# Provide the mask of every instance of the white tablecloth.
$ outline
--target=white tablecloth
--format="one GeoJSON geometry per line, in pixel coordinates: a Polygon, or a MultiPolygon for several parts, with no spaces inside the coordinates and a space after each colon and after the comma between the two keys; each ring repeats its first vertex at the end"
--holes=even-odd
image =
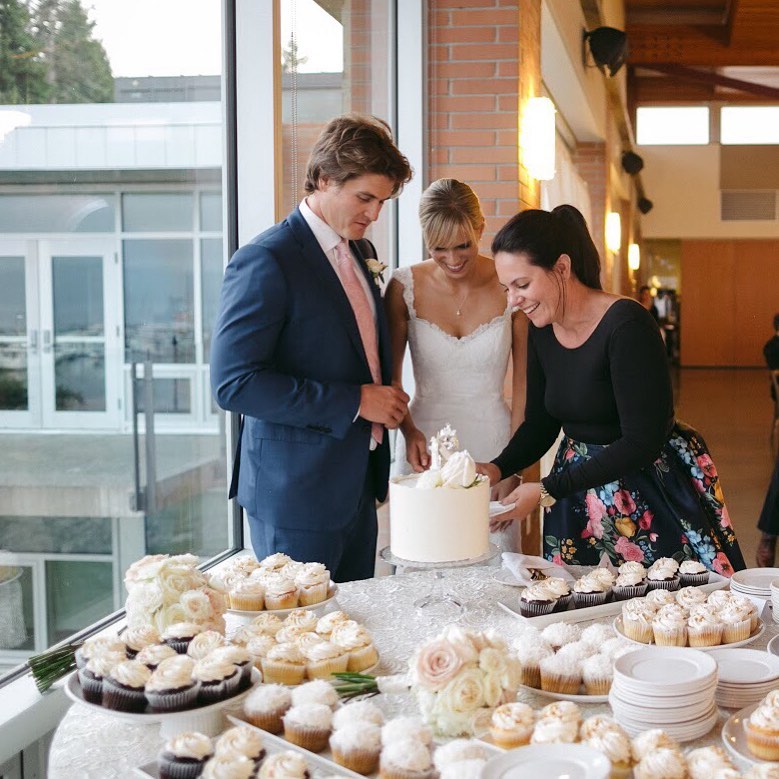
{"type": "MultiPolygon", "coordinates": [[[[432,618],[427,612],[415,610],[413,602],[433,587],[433,573],[419,572],[339,585],[338,600],[327,608],[341,608],[369,629],[380,652],[381,662],[375,673],[382,675],[403,672],[414,649],[422,640],[435,636],[446,624],[447,620],[432,618]]],[[[75,704],[70,709],[57,729],[51,744],[48,775],[50,779],[129,777],[133,768],[154,760],[162,744],[158,724],[137,726],[75,704]]],[[[496,605],[496,600],[516,601],[517,589],[495,581],[496,568],[477,567],[446,571],[445,585],[469,603],[466,612],[459,620],[460,624],[477,629],[495,628],[510,641],[520,633],[520,622],[496,605]]],[[[375,699],[390,717],[407,712],[411,699],[406,695],[382,695],[375,699]]],[[[689,748],[720,743],[721,726],[733,711],[722,711],[718,726],[706,736],[685,746],[689,748]]],[[[538,708],[550,702],[547,697],[522,689],[517,698],[538,708]]],[[[779,632],[779,627],[768,621],[765,633],[749,648],[764,648],[770,638],[779,632]]],[[[609,712],[608,703],[584,706],[584,716],[609,712]]]]}

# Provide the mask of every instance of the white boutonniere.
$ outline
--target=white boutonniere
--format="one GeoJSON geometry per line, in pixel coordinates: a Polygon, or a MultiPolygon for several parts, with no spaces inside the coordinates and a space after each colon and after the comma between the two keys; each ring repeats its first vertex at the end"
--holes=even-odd
{"type": "Polygon", "coordinates": [[[370,258],[366,260],[367,267],[373,278],[374,282],[378,285],[384,283],[384,272],[388,266],[379,260],[374,258],[370,258]]]}

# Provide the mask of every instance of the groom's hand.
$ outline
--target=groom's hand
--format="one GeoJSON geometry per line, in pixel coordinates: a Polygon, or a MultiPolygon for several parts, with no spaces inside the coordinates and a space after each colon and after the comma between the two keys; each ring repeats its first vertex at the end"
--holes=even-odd
{"type": "Polygon", "coordinates": [[[361,385],[361,394],[359,416],[371,422],[377,422],[384,425],[389,429],[396,429],[407,413],[409,397],[400,387],[374,384],[361,385]]]}

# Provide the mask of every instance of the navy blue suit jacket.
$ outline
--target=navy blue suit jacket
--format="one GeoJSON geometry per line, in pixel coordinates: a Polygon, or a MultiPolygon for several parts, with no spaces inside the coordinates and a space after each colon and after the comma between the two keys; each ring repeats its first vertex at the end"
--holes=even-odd
{"type": "MultiPolygon", "coordinates": [[[[235,253],[226,269],[211,351],[211,383],[216,400],[223,409],[245,415],[239,453],[238,500],[250,515],[280,528],[340,530],[354,517],[369,467],[378,500],[386,498],[389,467],[388,436],[374,452],[369,452],[371,424],[362,418],[354,419],[360,404],[360,385],[373,382],[353,311],[338,277],[298,209],[285,220],[265,231],[235,253]]],[[[374,297],[377,315],[379,348],[383,383],[390,383],[391,361],[388,330],[380,294],[364,262],[360,262],[374,297]]],[[[352,252],[362,261],[358,247],[351,243],[352,252]]]]}

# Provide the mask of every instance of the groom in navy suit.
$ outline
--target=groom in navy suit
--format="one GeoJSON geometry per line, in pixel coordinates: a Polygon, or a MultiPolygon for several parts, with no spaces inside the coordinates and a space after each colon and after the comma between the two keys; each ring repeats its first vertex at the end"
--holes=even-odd
{"type": "Polygon", "coordinates": [[[337,582],[373,576],[377,533],[376,501],[386,498],[389,467],[389,449],[385,428],[396,428],[407,412],[408,395],[392,385],[389,337],[379,290],[367,266],[360,241],[386,201],[397,194],[412,175],[408,161],[395,146],[387,124],[373,117],[352,114],[331,120],[317,140],[307,165],[304,200],[287,218],[259,235],[235,253],[227,266],[211,350],[211,380],[214,394],[221,408],[244,415],[236,466],[238,502],[247,510],[255,554],[260,559],[274,552],[285,552],[295,560],[324,562],[337,582]]]}

